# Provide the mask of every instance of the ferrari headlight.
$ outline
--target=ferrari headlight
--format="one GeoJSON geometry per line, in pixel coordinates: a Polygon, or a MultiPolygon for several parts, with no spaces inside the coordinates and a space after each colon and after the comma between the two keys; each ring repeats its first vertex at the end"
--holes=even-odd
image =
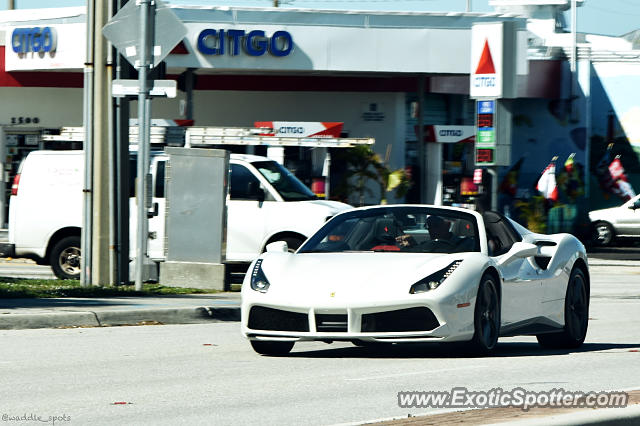
{"type": "Polygon", "coordinates": [[[453,273],[462,262],[462,260],[456,260],[450,264],[446,267],[434,273],[412,285],[410,289],[410,294],[413,294],[425,292],[436,289],[438,287],[453,273]]]}
{"type": "Polygon", "coordinates": [[[267,293],[270,284],[262,270],[261,265],[263,260],[259,258],[256,262],[251,273],[251,279],[250,284],[252,289],[263,293],[267,293]]]}

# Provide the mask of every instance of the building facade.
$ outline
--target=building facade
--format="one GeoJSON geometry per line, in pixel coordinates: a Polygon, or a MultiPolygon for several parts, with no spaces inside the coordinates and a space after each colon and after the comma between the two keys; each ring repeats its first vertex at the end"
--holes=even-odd
{"type": "MultiPolygon", "coordinates": [[[[479,66],[472,58],[472,30],[474,26],[506,22],[514,29],[512,42],[495,61],[517,56],[518,70],[514,70],[512,94],[498,101],[508,110],[509,125],[500,137],[509,148],[508,162],[496,168],[494,203],[499,209],[513,208],[513,199],[531,197],[536,178],[553,157],[574,159],[583,165],[594,161],[589,141],[601,132],[603,103],[594,99],[612,94],[608,80],[599,78],[598,66],[587,57],[581,57],[578,82],[574,84],[567,55],[569,35],[558,22],[558,10],[567,9],[569,2],[524,10],[509,8],[507,2],[496,2],[497,13],[391,13],[211,7],[171,7],[188,33],[166,58],[166,79],[180,79],[186,71],[196,74],[194,89],[190,95],[179,90],[177,98],[153,100],[152,118],[193,119],[196,126],[250,127],[255,121],[343,122],[343,137],[375,137],[374,149],[392,170],[412,166],[412,188],[404,198],[385,197],[392,201],[455,203],[470,201],[463,193],[476,168],[473,141],[466,132],[476,125],[476,99],[470,96],[470,77],[479,66]],[[504,193],[498,184],[520,160],[515,193],[504,193]]],[[[83,126],[83,70],[85,59],[86,13],[84,8],[0,11],[0,27],[5,45],[0,47],[0,137],[0,158],[4,158],[4,187],[0,195],[0,222],[6,223],[6,208],[12,179],[24,154],[33,149],[79,147],[46,144],[40,136],[66,126],[83,126]]],[[[621,126],[615,100],[608,99],[614,115],[614,137],[625,138],[629,127],[621,126]]],[[[378,203],[382,197],[375,184],[364,202],[378,203]]],[[[131,110],[135,118],[136,102],[132,99],[131,110]]],[[[634,49],[632,40],[622,47],[634,49]]]]}

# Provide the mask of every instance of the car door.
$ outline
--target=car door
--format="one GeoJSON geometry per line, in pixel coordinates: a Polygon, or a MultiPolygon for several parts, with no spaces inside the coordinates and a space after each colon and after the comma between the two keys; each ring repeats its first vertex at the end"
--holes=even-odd
{"type": "Polygon", "coordinates": [[[152,183],[152,215],[149,219],[148,224],[148,228],[150,237],[148,241],[148,254],[151,259],[160,260],[165,259],[165,229],[166,215],[165,180],[166,158],[162,157],[153,157],[151,160],[150,170],[153,178],[152,183]]]}
{"type": "MultiPolygon", "coordinates": [[[[510,326],[514,326],[537,316],[541,311],[541,295],[542,289],[537,266],[531,257],[523,259],[516,259],[500,267],[503,278],[501,308],[502,325],[506,330],[510,326]]],[[[483,215],[485,221],[485,225],[490,251],[489,255],[495,258],[497,264],[515,243],[522,240],[522,236],[513,228],[506,218],[494,212],[488,212],[483,215]]]]}
{"type": "Polygon", "coordinates": [[[266,205],[276,202],[273,197],[264,187],[257,175],[248,167],[242,163],[232,161],[230,165],[231,171],[230,175],[229,198],[227,205],[227,233],[226,260],[231,261],[250,261],[260,253],[265,232],[266,215],[268,210],[266,205]]]}
{"type": "MultiPolygon", "coordinates": [[[[165,240],[166,200],[165,195],[166,157],[161,156],[152,156],[150,162],[150,173],[152,176],[151,195],[152,205],[152,214],[148,219],[148,230],[150,237],[147,241],[147,253],[150,258],[156,260],[165,260],[164,248],[165,240]]],[[[137,216],[136,177],[137,172],[136,163],[136,159],[134,156],[130,161],[129,218],[130,236],[130,254],[133,258],[137,256],[137,216]]]]}

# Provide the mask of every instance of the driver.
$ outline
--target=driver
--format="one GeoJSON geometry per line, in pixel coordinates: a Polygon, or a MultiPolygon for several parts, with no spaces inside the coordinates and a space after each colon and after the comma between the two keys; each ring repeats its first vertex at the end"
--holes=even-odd
{"type": "Polygon", "coordinates": [[[438,216],[432,215],[427,218],[426,223],[430,237],[432,241],[441,241],[443,240],[451,243],[454,236],[450,231],[450,223],[438,216]]]}
{"type": "Polygon", "coordinates": [[[433,252],[439,253],[449,252],[456,246],[457,240],[456,236],[450,231],[450,223],[439,216],[432,215],[427,218],[425,226],[427,228],[430,238],[430,240],[417,244],[413,238],[407,235],[402,235],[396,239],[398,246],[407,251],[428,253],[433,252]]]}

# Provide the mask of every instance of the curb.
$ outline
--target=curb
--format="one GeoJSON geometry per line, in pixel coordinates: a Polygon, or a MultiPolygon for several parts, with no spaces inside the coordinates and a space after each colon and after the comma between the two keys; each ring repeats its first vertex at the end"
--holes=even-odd
{"type": "Polygon", "coordinates": [[[0,316],[0,330],[50,328],[119,326],[124,325],[141,325],[145,323],[178,324],[187,324],[217,322],[240,322],[240,308],[232,307],[197,307],[195,308],[177,308],[143,309],[108,311],[63,312],[27,314],[8,314],[0,316]]]}
{"type": "Polygon", "coordinates": [[[609,259],[589,258],[588,261],[589,266],[624,266],[631,267],[640,265],[640,261],[634,260],[623,260],[609,259]]]}
{"type": "Polygon", "coordinates": [[[508,425],[519,426],[533,426],[537,425],[552,426],[561,426],[598,425],[617,426],[636,425],[640,423],[640,405],[633,405],[623,408],[606,408],[594,410],[585,410],[563,414],[553,415],[516,421],[512,421],[493,423],[489,426],[504,426],[508,425]]]}

